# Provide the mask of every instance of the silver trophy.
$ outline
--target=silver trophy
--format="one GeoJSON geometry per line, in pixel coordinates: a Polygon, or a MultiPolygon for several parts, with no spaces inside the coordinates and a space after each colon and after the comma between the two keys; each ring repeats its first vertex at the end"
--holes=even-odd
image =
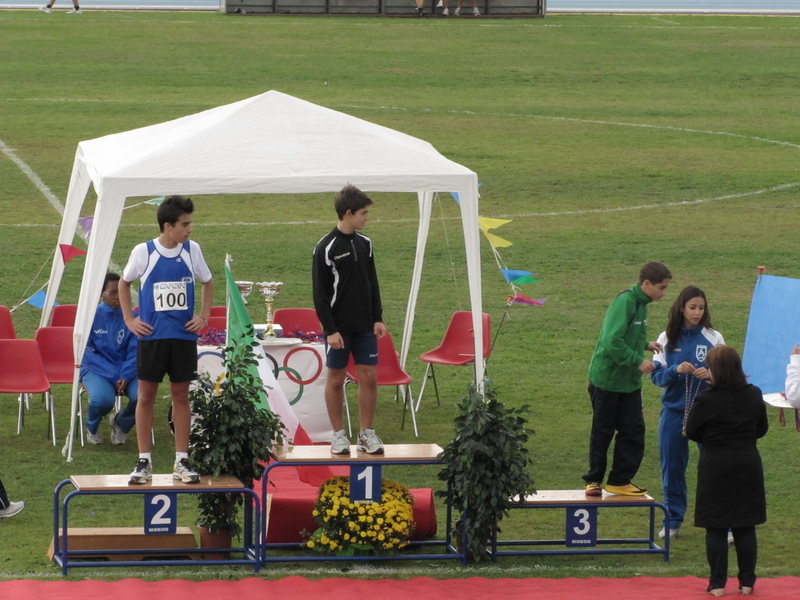
{"type": "Polygon", "coordinates": [[[274,297],[279,295],[283,282],[259,282],[254,285],[256,285],[260,294],[264,297],[265,301],[266,315],[266,327],[261,337],[264,338],[276,338],[273,326],[273,307],[274,297]]]}
{"type": "Polygon", "coordinates": [[[248,298],[252,291],[253,283],[252,281],[235,281],[245,305],[245,306],[249,305],[248,298]]]}

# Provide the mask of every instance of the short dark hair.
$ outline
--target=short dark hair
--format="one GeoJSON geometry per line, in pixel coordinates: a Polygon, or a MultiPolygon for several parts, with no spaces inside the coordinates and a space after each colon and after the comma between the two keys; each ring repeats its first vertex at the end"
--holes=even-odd
{"type": "Polygon", "coordinates": [[[673,275],[666,265],[657,261],[649,261],[643,265],[639,273],[639,284],[645,283],[643,281],[648,281],[652,284],[657,284],[662,282],[666,279],[672,279],[673,275]]]}
{"type": "Polygon", "coordinates": [[[685,321],[683,310],[688,302],[694,298],[701,297],[706,303],[704,313],[698,325],[709,329],[713,329],[708,304],[705,293],[698,287],[691,285],[684,288],[680,293],[671,307],[669,311],[668,323],[666,329],[667,344],[670,349],[677,348],[682,336],[682,331],[685,321]]]}
{"type": "Polygon", "coordinates": [[[747,385],[746,375],[743,373],[741,359],[739,353],[732,347],[724,345],[718,345],[709,350],[706,357],[706,364],[712,375],[712,382],[711,387],[718,389],[738,389],[747,385]]]}
{"type": "Polygon", "coordinates": [[[164,232],[164,225],[168,223],[174,225],[183,214],[191,214],[194,210],[194,206],[191,198],[178,195],[173,195],[166,198],[159,206],[157,211],[157,215],[160,231],[164,232]]]}
{"type": "Polygon", "coordinates": [[[373,205],[374,201],[370,197],[355,186],[348,184],[337,195],[334,201],[334,205],[339,219],[342,220],[349,209],[353,214],[365,207],[373,205]]]}
{"type": "Polygon", "coordinates": [[[105,276],[102,289],[101,291],[105,291],[107,286],[110,281],[119,281],[121,277],[117,274],[112,272],[108,272],[105,276]]]}

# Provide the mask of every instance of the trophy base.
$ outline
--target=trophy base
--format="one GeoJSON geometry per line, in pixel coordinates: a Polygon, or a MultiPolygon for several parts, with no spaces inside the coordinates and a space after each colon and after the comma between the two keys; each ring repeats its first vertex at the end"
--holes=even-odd
{"type": "Polygon", "coordinates": [[[265,332],[268,326],[267,324],[254,324],[254,328],[256,333],[256,337],[260,340],[269,339],[274,339],[278,336],[283,335],[283,330],[281,325],[274,323],[272,324],[273,328],[274,334],[273,336],[264,336],[265,332]]]}

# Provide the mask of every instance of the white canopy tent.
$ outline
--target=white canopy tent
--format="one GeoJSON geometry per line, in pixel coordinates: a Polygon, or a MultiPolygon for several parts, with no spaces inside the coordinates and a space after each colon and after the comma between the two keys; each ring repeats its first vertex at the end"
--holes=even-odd
{"type": "MultiPolygon", "coordinates": [[[[401,348],[401,363],[406,363],[414,319],[434,192],[458,192],[464,233],[476,356],[481,356],[482,340],[481,314],[482,310],[478,214],[478,178],[474,172],[442,156],[428,142],[274,91],[176,120],[78,143],[58,244],[72,244],[82,208],[91,183],[98,194],[80,293],[74,333],[74,356],[82,357],[127,197],[142,196],[249,193],[253,194],[338,192],[348,182],[367,192],[417,192],[420,213],[416,256],[401,348]]],[[[47,325],[65,268],[61,253],[56,251],[40,325],[47,325]]],[[[71,427],[65,450],[71,461],[79,394],[77,368],[72,393],[71,427]]],[[[475,360],[475,381],[483,381],[483,361],[475,360]]]]}

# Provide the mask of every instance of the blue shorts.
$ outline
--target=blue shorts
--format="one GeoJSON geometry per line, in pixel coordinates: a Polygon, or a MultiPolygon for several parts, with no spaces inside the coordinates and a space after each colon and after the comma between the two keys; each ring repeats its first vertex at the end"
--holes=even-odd
{"type": "Polygon", "coordinates": [[[326,367],[333,369],[345,369],[348,364],[351,353],[355,364],[373,366],[378,364],[378,349],[377,338],[373,332],[364,332],[342,335],[344,343],[344,348],[340,349],[335,349],[331,348],[326,344],[326,367]]]}

